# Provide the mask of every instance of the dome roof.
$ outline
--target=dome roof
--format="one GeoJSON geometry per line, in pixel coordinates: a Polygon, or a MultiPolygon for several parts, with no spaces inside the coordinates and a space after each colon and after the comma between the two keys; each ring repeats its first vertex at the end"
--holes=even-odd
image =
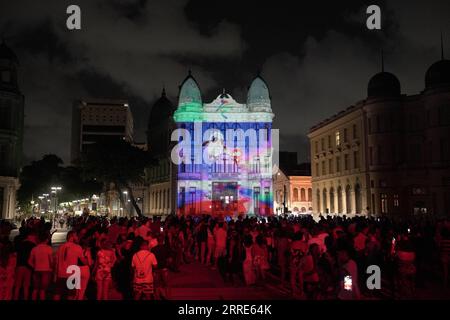
{"type": "Polygon", "coordinates": [[[153,105],[150,115],[148,125],[150,127],[165,123],[172,117],[175,110],[175,108],[171,101],[167,98],[166,93],[164,88],[163,90],[161,96],[153,105]]]}
{"type": "Polygon", "coordinates": [[[270,96],[268,87],[266,83],[262,78],[262,77],[258,75],[252,82],[249,88],[247,98],[247,104],[249,107],[254,106],[270,106],[270,96]]]}
{"type": "Polygon", "coordinates": [[[183,82],[180,88],[179,98],[178,105],[193,103],[196,104],[202,104],[202,102],[201,93],[198,85],[196,81],[193,77],[189,71],[189,74],[183,82]]]}
{"type": "Polygon", "coordinates": [[[388,97],[399,96],[401,93],[401,88],[400,83],[398,79],[394,74],[387,72],[383,71],[374,75],[369,81],[368,86],[367,93],[368,91],[368,97],[388,97]]]}
{"type": "Polygon", "coordinates": [[[427,89],[430,88],[445,85],[450,85],[450,60],[443,59],[436,62],[429,67],[426,73],[425,78],[425,86],[427,89]]]}
{"type": "Polygon", "coordinates": [[[18,59],[15,53],[7,46],[3,40],[2,39],[2,43],[0,45],[0,59],[4,59],[9,60],[17,64],[18,64],[18,59]]]}

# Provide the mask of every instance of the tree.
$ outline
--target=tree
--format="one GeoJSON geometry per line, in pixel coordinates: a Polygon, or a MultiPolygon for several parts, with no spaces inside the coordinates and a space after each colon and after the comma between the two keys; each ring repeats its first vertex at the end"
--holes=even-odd
{"type": "Polygon", "coordinates": [[[30,202],[32,198],[36,199],[39,196],[45,193],[50,193],[51,186],[63,186],[62,190],[58,193],[58,197],[62,202],[77,199],[89,197],[93,194],[101,191],[102,185],[96,181],[83,179],[81,169],[76,167],[63,167],[63,161],[55,154],[46,155],[40,160],[34,161],[30,164],[24,167],[20,175],[20,188],[18,191],[18,199],[19,203],[22,208],[29,208],[30,202]]]}
{"type": "Polygon", "coordinates": [[[63,162],[58,156],[51,154],[50,155],[46,155],[40,160],[34,161],[29,165],[23,167],[20,176],[20,183],[21,185],[18,191],[18,200],[21,207],[25,207],[29,204],[32,197],[36,197],[44,193],[49,193],[52,184],[60,184],[59,177],[63,168],[62,166],[63,162]]]}
{"type": "Polygon", "coordinates": [[[89,147],[82,157],[82,165],[84,176],[103,183],[105,185],[113,183],[123,206],[125,203],[122,194],[122,190],[126,190],[133,206],[138,216],[142,216],[142,212],[136,202],[132,188],[132,184],[139,183],[143,181],[144,172],[145,168],[154,163],[148,152],[134,146],[122,139],[110,139],[97,142],[89,147]]]}

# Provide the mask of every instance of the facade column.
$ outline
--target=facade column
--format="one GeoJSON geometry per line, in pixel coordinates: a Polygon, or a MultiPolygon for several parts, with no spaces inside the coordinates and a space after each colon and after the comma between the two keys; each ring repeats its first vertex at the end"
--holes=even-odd
{"type": "Polygon", "coordinates": [[[337,214],[338,212],[338,194],[337,189],[334,189],[334,213],[337,214]]]}
{"type": "Polygon", "coordinates": [[[342,207],[342,215],[347,214],[347,193],[346,189],[342,188],[344,189],[341,189],[341,193],[342,195],[341,199],[342,207]]]}
{"type": "Polygon", "coordinates": [[[351,212],[352,214],[356,214],[356,194],[354,189],[351,189],[350,193],[351,195],[351,212]]]}

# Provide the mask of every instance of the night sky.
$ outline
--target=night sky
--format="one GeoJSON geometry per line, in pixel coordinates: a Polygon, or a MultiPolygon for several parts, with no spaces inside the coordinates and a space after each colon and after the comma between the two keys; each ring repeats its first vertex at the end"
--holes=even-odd
{"type": "Polygon", "coordinates": [[[48,153],[58,154],[67,164],[70,155],[71,111],[73,99],[96,97],[113,97],[130,99],[135,123],[135,140],[143,143],[151,105],[160,94],[163,84],[175,104],[179,86],[190,68],[201,87],[204,102],[211,102],[224,88],[239,102],[245,103],[247,88],[259,69],[269,86],[275,118],[274,126],[281,129],[281,150],[299,151],[300,160],[309,160],[306,134],[311,126],[366,97],[366,89],[369,78],[380,70],[380,50],[385,51],[385,69],[397,75],[401,82],[403,93],[418,94],[424,87],[424,74],[429,65],[440,58],[440,32],[442,28],[448,58],[450,54],[450,1],[306,1],[280,0],[269,2],[241,0],[214,1],[210,0],[88,0],[84,1],[44,0],[1,0],[0,5],[0,33],[20,59],[20,87],[25,96],[25,141],[24,150],[26,161],[35,160],[48,153]],[[371,4],[379,4],[382,10],[382,31],[371,31],[366,28],[366,7],[371,4]],[[80,5],[82,12],[82,31],[69,31],[66,27],[66,7],[71,4],[80,5]]]}

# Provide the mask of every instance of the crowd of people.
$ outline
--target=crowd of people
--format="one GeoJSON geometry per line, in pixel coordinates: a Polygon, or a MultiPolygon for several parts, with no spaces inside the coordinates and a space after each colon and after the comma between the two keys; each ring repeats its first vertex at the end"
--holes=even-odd
{"type": "Polygon", "coordinates": [[[434,221],[425,218],[396,221],[387,218],[345,217],[321,217],[317,221],[310,217],[239,217],[232,219],[228,217],[194,216],[180,217],[173,215],[164,218],[112,218],[92,216],[86,213],[67,221],[69,227],[66,242],[58,246],[52,245],[52,224],[43,219],[33,218],[22,221],[18,235],[11,239],[11,225],[5,221],[0,222],[0,300],[37,299],[109,300],[113,288],[120,298],[129,300],[170,299],[170,275],[182,271],[181,265],[197,261],[220,273],[229,286],[263,286],[270,282],[288,290],[294,299],[361,299],[372,295],[377,291],[369,290],[366,284],[368,266],[377,265],[383,273],[383,284],[391,287],[394,298],[413,298],[416,287],[423,286],[433,276],[442,277],[442,283],[447,287],[450,256],[450,222],[446,220],[434,221]],[[439,269],[429,269],[438,264],[439,269]]]}

